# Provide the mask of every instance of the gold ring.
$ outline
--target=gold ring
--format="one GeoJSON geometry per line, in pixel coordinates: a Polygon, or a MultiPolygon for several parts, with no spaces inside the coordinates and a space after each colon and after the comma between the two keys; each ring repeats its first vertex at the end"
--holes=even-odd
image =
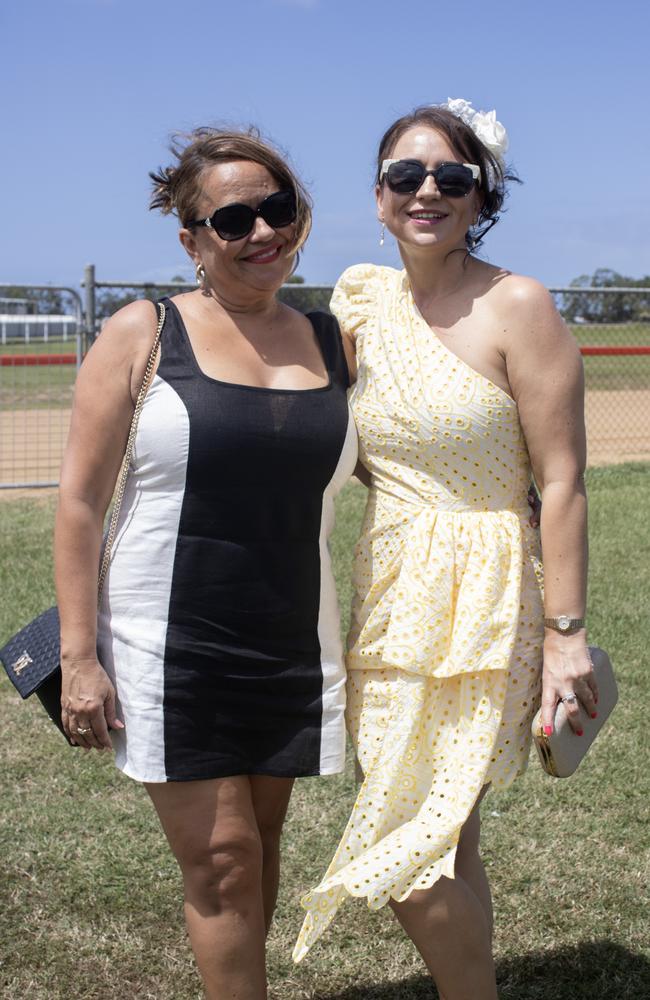
{"type": "Polygon", "coordinates": [[[89,728],[80,728],[75,731],[75,735],[80,735],[84,736],[89,733],[92,732],[92,727],[87,727],[89,728]]]}

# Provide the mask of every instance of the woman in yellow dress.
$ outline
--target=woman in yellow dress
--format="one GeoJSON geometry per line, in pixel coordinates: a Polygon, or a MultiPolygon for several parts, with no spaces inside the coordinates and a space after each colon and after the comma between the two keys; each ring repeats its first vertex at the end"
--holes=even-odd
{"type": "Polygon", "coordinates": [[[594,716],[597,693],[585,635],[586,545],[585,446],[582,367],[578,348],[542,285],[479,260],[472,252],[497,219],[505,193],[505,131],[494,115],[474,111],[466,100],[421,108],[395,122],[380,141],[376,193],[380,223],[396,237],[405,270],[364,264],[349,268],[337,283],[332,304],[359,370],[351,401],[360,439],[360,458],[371,476],[368,502],[355,560],[355,593],[348,659],[348,725],[364,777],[348,826],[322,882],[302,900],[307,914],[293,957],[299,962],[348,896],[365,897],[371,910],[389,904],[416,945],[445,1000],[490,1000],[497,996],[491,948],[492,913],[489,887],[479,853],[479,802],[490,784],[505,789],[527,766],[531,721],[543,691],[544,725],[551,728],[557,701],[564,700],[578,740],[581,709],[594,716]],[[526,496],[532,472],[541,491],[546,593],[542,589],[539,532],[529,524],[526,496]]]}

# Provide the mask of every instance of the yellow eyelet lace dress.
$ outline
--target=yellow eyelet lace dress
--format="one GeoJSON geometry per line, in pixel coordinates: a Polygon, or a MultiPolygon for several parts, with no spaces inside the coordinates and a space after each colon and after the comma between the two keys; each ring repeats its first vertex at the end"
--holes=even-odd
{"type": "Polygon", "coordinates": [[[355,593],[348,647],[348,726],[364,778],[346,830],[322,882],[301,901],[307,913],[293,956],[299,962],[332,920],[347,896],[365,897],[371,910],[430,886],[441,876],[453,877],[458,835],[485,784],[504,788],[527,767],[531,719],[540,702],[543,617],[538,530],[530,527],[526,495],[532,473],[515,402],[501,389],[446,349],[416,308],[405,272],[364,264],[347,269],[336,286],[331,305],[343,328],[356,336],[359,375],[350,397],[359,435],[360,457],[373,477],[361,535],[355,554],[355,593]]]}

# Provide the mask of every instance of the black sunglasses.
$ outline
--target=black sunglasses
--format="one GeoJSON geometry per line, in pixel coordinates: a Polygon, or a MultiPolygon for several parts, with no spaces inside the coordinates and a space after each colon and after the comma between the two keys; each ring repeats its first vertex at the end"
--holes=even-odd
{"type": "Polygon", "coordinates": [[[274,229],[283,228],[295,222],[297,214],[296,196],[294,190],[283,190],[270,195],[261,202],[256,209],[241,203],[234,203],[218,209],[209,218],[187,222],[187,228],[203,226],[211,228],[225,241],[234,241],[248,236],[254,228],[257,216],[261,216],[268,226],[274,229]]]}
{"type": "Polygon", "coordinates": [[[385,177],[389,188],[395,193],[412,194],[419,190],[428,175],[433,176],[439,193],[452,198],[468,196],[475,182],[480,180],[480,167],[474,164],[451,162],[444,162],[434,169],[428,170],[420,161],[412,159],[393,160],[387,159],[383,161],[380,176],[380,182],[385,177]]]}

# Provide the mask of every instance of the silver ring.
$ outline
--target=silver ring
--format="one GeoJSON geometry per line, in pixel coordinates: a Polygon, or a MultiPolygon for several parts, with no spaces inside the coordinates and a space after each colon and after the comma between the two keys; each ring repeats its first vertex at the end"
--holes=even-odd
{"type": "Polygon", "coordinates": [[[566,704],[573,704],[577,703],[577,697],[574,693],[569,695],[561,698],[560,701],[566,704]]]}
{"type": "Polygon", "coordinates": [[[80,735],[84,736],[89,733],[92,732],[92,727],[87,727],[89,728],[79,728],[75,731],[75,735],[80,735]]]}

